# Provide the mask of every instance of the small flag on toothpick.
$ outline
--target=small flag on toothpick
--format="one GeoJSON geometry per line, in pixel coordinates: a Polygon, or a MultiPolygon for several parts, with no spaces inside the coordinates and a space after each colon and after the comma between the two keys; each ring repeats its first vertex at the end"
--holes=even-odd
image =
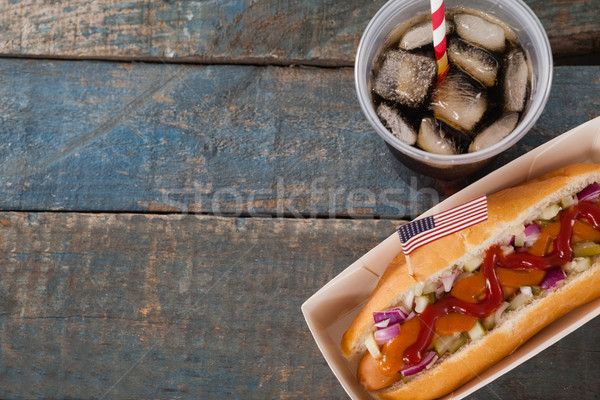
{"type": "Polygon", "coordinates": [[[405,254],[410,275],[414,275],[409,257],[410,253],[421,246],[441,238],[484,221],[488,219],[487,197],[483,195],[475,199],[446,211],[400,226],[397,229],[401,242],[403,253],[405,254]]]}

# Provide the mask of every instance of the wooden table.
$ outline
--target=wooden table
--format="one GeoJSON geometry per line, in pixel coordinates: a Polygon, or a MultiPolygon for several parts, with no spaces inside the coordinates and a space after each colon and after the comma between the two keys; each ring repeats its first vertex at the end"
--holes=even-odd
{"type": "MultiPolygon", "coordinates": [[[[59,1],[5,0],[0,2],[0,162],[0,398],[55,398],[342,399],[347,397],[314,344],[299,306],[318,289],[389,234],[399,220],[413,218],[463,186],[554,137],[600,114],[600,0],[559,1],[526,0],[548,31],[555,57],[553,89],[546,109],[529,135],[479,174],[463,182],[448,184],[424,177],[396,164],[359,109],[353,85],[353,59],[363,29],[385,0],[369,1],[148,1],[90,0],[59,1]]],[[[469,398],[595,399],[600,395],[599,319],[594,321],[469,398]]]]}

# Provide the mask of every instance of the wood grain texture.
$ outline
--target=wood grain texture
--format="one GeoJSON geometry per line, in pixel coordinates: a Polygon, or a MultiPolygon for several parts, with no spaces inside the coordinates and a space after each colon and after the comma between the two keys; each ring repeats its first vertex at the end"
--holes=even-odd
{"type": "MultiPolygon", "coordinates": [[[[359,40],[369,20],[386,1],[380,0],[366,2],[357,0],[338,2],[327,0],[296,2],[236,0],[228,1],[171,1],[75,0],[67,2],[24,0],[5,0],[0,3],[0,54],[9,55],[76,58],[143,59],[212,63],[225,62],[336,65],[352,66],[359,40]]],[[[555,56],[567,62],[571,57],[596,54],[600,49],[600,0],[555,1],[527,0],[526,2],[539,17],[548,33],[555,56]]]]}
{"type": "Polygon", "coordinates": [[[185,398],[206,399],[249,398],[262,399],[318,398],[329,393],[341,399],[343,393],[322,358],[302,317],[300,305],[323,285],[394,230],[394,221],[310,220],[174,216],[49,213],[1,213],[0,220],[0,398],[185,398]]]}
{"type": "Polygon", "coordinates": [[[600,65],[600,0],[558,0],[550,2],[538,0],[526,2],[541,21],[548,35],[555,61],[560,64],[582,63],[583,64],[592,63],[596,65],[600,65]]]}
{"type": "Polygon", "coordinates": [[[78,57],[163,59],[177,61],[212,62],[218,61],[269,62],[282,63],[311,61],[328,64],[348,64],[360,38],[360,33],[382,2],[339,2],[324,0],[309,2],[251,1],[247,0],[219,1],[122,1],[118,0],[55,2],[47,2],[41,5],[34,1],[5,1],[1,10],[2,20],[0,30],[3,34],[1,53],[16,55],[50,55],[69,58],[78,57]]]}
{"type": "MultiPolygon", "coordinates": [[[[313,293],[394,230],[394,221],[311,220],[117,214],[13,213],[0,213],[0,398],[94,398],[285,399],[348,398],[320,354],[301,315],[300,306],[313,293]]],[[[595,348],[600,336],[600,323],[597,319],[470,398],[555,399],[570,395],[582,400],[598,397],[599,361],[595,348]]]]}
{"type": "MultiPolygon", "coordinates": [[[[240,215],[348,217],[401,217],[418,215],[469,181],[450,185],[419,175],[396,163],[360,111],[354,90],[352,69],[168,65],[133,63],[80,62],[0,59],[0,163],[0,209],[25,210],[192,212],[222,215],[240,215]]],[[[556,67],[550,99],[536,126],[524,139],[488,167],[481,174],[498,167],[554,137],[599,115],[600,71],[598,67],[556,67]]]]}
{"type": "MultiPolygon", "coordinates": [[[[365,25],[386,0],[336,2],[328,0],[297,2],[234,0],[229,1],[91,0],[54,1],[0,0],[0,211],[0,229],[0,399],[50,398],[341,399],[348,398],[327,366],[302,319],[300,305],[319,288],[392,232],[398,219],[418,215],[470,181],[443,183],[417,174],[396,163],[365,120],[356,101],[351,64],[365,25]],[[72,61],[42,60],[36,58],[68,59],[72,61]]],[[[597,351],[599,318],[469,398],[598,398],[599,365],[597,351]]],[[[567,130],[599,115],[600,67],[556,67],[551,98],[537,125],[526,138],[478,175],[483,175],[567,130]]],[[[548,31],[556,61],[596,60],[600,46],[600,0],[555,1],[527,0],[548,31]]]]}

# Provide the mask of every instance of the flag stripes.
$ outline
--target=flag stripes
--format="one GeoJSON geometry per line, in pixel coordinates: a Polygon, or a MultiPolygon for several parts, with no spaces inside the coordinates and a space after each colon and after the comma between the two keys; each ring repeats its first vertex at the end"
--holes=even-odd
{"type": "Polygon", "coordinates": [[[487,204],[487,197],[483,195],[476,199],[430,217],[414,221],[408,224],[398,227],[398,234],[399,234],[404,254],[408,255],[417,248],[423,245],[484,221],[488,219],[487,204]]]}

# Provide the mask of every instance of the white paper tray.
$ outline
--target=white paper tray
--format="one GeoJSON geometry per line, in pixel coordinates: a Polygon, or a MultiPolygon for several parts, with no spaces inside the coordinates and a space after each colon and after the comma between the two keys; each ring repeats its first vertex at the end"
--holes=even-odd
{"type": "MultiPolygon", "coordinates": [[[[304,303],[301,308],[310,330],[319,348],[333,372],[352,399],[370,399],[369,395],[363,390],[356,379],[354,371],[341,353],[340,346],[341,337],[366,301],[389,262],[402,250],[396,233],[392,233],[389,237],[347,268],[324,286],[304,303]]],[[[490,194],[571,164],[581,162],[591,162],[600,163],[600,116],[550,141],[486,176],[427,211],[423,216],[434,214],[461,204],[483,194],[490,194]]],[[[514,353],[443,399],[460,399],[474,392],[547,348],[600,314],[600,298],[569,313],[542,330],[514,353]]]]}

